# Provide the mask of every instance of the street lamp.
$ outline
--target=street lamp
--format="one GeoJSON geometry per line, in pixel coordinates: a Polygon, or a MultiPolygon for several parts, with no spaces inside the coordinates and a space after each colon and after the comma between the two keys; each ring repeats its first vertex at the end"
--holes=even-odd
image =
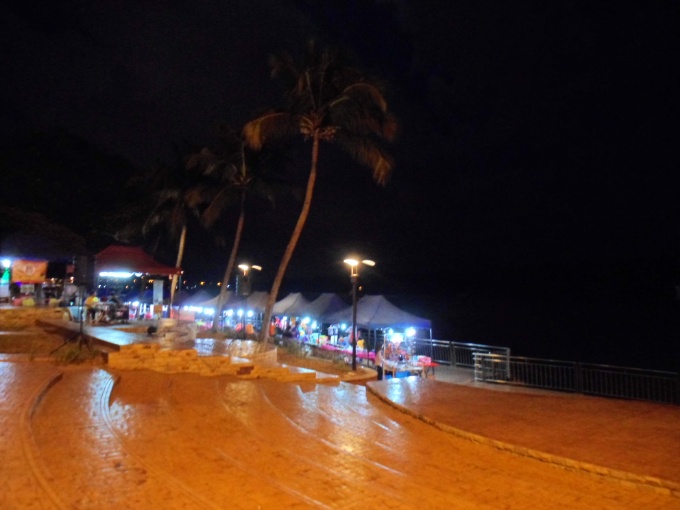
{"type": "MultiPolygon", "coordinates": [[[[238,296],[245,297],[249,295],[251,290],[250,282],[248,277],[248,273],[251,269],[261,271],[262,267],[258,265],[249,265],[245,263],[242,263],[237,266],[242,272],[242,276],[237,274],[235,294],[238,296]]],[[[242,315],[242,331],[243,339],[246,339],[246,315],[242,315]]],[[[239,310],[239,314],[243,313],[239,310]]]]}
{"type": "Polygon", "coordinates": [[[262,267],[258,265],[250,265],[243,263],[237,266],[242,272],[242,276],[237,274],[236,289],[236,295],[242,296],[246,296],[250,294],[250,283],[248,277],[248,272],[252,269],[260,271],[262,270],[262,267]]]}
{"type": "Polygon", "coordinates": [[[375,266],[375,262],[371,260],[359,260],[352,258],[348,258],[343,261],[350,266],[350,277],[352,284],[352,299],[353,303],[352,316],[352,328],[351,332],[352,346],[352,370],[356,372],[356,358],[357,336],[356,316],[357,314],[357,287],[359,274],[358,273],[358,268],[360,264],[363,264],[371,267],[375,266]]]}

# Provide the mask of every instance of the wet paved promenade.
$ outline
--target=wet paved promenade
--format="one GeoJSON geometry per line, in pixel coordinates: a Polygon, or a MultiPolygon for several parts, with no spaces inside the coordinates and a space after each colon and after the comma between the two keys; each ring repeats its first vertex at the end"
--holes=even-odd
{"type": "MultiPolygon", "coordinates": [[[[368,382],[365,386],[342,383],[333,386],[193,375],[54,366],[5,355],[0,362],[0,509],[57,509],[352,508],[377,507],[393,509],[624,508],[680,509],[680,433],[680,408],[667,406],[516,389],[473,383],[471,371],[438,369],[437,380],[413,378],[368,382]]],[[[112,346],[155,341],[142,332],[123,332],[112,328],[86,327],[86,333],[112,346]]],[[[218,342],[203,340],[180,346],[215,355],[223,346],[218,342]]]]}
{"type": "Polygon", "coordinates": [[[679,423],[678,408],[580,397],[519,395],[415,378],[334,386],[190,375],[172,375],[143,371],[114,372],[93,368],[56,368],[45,363],[0,361],[0,455],[0,509],[67,509],[339,508],[439,509],[574,508],[679,509],[680,498],[666,487],[652,487],[661,475],[669,483],[680,481],[677,464],[679,437],[666,427],[679,423]],[[648,476],[649,484],[583,471],[577,463],[569,469],[513,451],[479,438],[492,438],[511,445],[549,450],[556,456],[581,453],[588,462],[612,463],[611,468],[648,476]],[[625,456],[612,459],[608,436],[619,453],[631,449],[631,460],[640,455],[639,463],[625,464],[625,456]],[[579,401],[587,401],[588,414],[579,415],[579,401]],[[586,457],[599,450],[602,456],[586,457]],[[621,425],[607,428],[607,421],[621,425]]]}

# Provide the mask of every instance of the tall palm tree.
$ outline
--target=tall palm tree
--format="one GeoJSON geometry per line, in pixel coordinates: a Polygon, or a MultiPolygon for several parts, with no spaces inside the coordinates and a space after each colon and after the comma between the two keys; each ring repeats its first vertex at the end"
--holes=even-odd
{"type": "Polygon", "coordinates": [[[306,56],[301,66],[297,66],[288,53],[275,54],[270,61],[272,76],[286,81],[290,88],[286,96],[286,108],[268,111],[247,123],[244,128],[244,138],[249,147],[258,150],[271,141],[285,137],[302,136],[305,141],[311,141],[311,163],[302,208],[273,282],[263,319],[261,339],[267,342],[272,312],[285,272],[293,254],[309,213],[317,177],[320,141],[333,142],[339,145],[360,163],[372,170],[374,180],[382,186],[386,183],[393,168],[393,162],[382,146],[382,142],[395,140],[397,128],[396,119],[389,113],[383,94],[377,84],[366,79],[356,70],[346,65],[340,54],[326,50],[319,52],[312,40],[308,45],[306,56]]]}
{"type": "MultiPolygon", "coordinates": [[[[246,163],[244,145],[234,131],[227,127],[221,126],[218,131],[219,145],[214,148],[204,148],[189,159],[188,168],[200,170],[206,179],[192,191],[192,197],[194,201],[206,201],[207,205],[202,214],[203,222],[209,227],[214,225],[225,209],[234,205],[239,204],[239,212],[233,241],[216,306],[215,317],[221,316],[223,306],[226,302],[226,298],[229,281],[235,265],[245,222],[246,200],[247,194],[253,182],[253,178],[246,163]]],[[[217,323],[216,319],[213,324],[213,331],[216,331],[217,323]]]]}
{"type": "MultiPolygon", "coordinates": [[[[249,196],[254,195],[265,199],[273,205],[275,195],[283,193],[294,193],[293,189],[274,172],[280,165],[280,152],[258,155],[248,153],[241,137],[228,126],[222,125],[217,127],[218,144],[212,148],[205,148],[191,157],[188,162],[188,168],[201,172],[203,179],[190,193],[191,203],[206,202],[206,206],[202,212],[202,221],[206,227],[211,228],[222,216],[226,209],[238,206],[239,213],[229,256],[216,306],[216,316],[220,316],[226,300],[228,285],[235,266],[245,223],[246,203],[249,196]]],[[[213,330],[217,329],[215,320],[213,330]]]]}
{"type": "MultiPolygon", "coordinates": [[[[147,180],[147,185],[152,193],[152,209],[146,218],[142,228],[142,234],[147,235],[152,229],[163,226],[173,239],[178,239],[177,257],[175,267],[180,268],[183,260],[189,221],[192,216],[198,217],[200,201],[195,191],[199,185],[202,175],[187,166],[187,154],[175,146],[175,159],[174,164],[158,163],[147,180]]],[[[177,285],[178,275],[173,275],[171,285],[171,296],[170,301],[172,306],[177,285]]]]}

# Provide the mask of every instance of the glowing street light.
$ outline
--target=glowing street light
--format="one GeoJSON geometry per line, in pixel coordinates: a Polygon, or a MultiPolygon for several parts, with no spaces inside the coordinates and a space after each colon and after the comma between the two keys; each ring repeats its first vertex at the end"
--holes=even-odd
{"type": "Polygon", "coordinates": [[[251,265],[244,263],[242,263],[237,266],[242,273],[242,274],[237,275],[236,284],[236,295],[242,296],[246,296],[250,294],[250,284],[248,274],[249,270],[254,270],[261,271],[262,267],[258,265],[251,265]]]}
{"type": "Polygon", "coordinates": [[[247,274],[250,269],[254,269],[260,271],[262,270],[262,267],[258,265],[254,265],[250,266],[249,265],[244,263],[245,264],[239,264],[237,267],[243,271],[244,276],[247,276],[247,274]]]}
{"type": "Polygon", "coordinates": [[[360,260],[352,258],[348,258],[343,261],[350,266],[350,277],[352,284],[352,299],[353,303],[352,316],[352,328],[351,332],[352,346],[352,370],[356,371],[356,357],[357,335],[356,317],[357,313],[357,287],[359,274],[358,269],[361,264],[363,264],[371,267],[375,266],[375,262],[371,260],[360,260]]]}

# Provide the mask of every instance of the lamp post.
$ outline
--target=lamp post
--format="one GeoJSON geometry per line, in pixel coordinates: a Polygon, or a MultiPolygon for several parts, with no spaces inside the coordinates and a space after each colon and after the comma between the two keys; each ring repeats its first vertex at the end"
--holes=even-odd
{"type": "MultiPolygon", "coordinates": [[[[239,296],[246,297],[250,294],[251,287],[248,278],[248,272],[252,269],[261,271],[262,267],[258,265],[250,265],[243,263],[237,266],[242,272],[242,278],[237,278],[235,293],[239,296]]],[[[242,331],[243,339],[246,338],[245,328],[246,324],[246,316],[244,312],[242,316],[242,331]]]]}
{"type": "Polygon", "coordinates": [[[357,336],[357,327],[356,323],[357,309],[357,294],[358,276],[359,278],[358,269],[359,265],[362,264],[369,266],[375,266],[375,262],[371,260],[359,260],[352,258],[348,258],[343,261],[350,266],[350,277],[352,285],[352,328],[351,332],[352,346],[352,370],[356,372],[356,358],[357,336]]]}
{"type": "Polygon", "coordinates": [[[238,280],[237,278],[236,294],[240,296],[246,296],[250,294],[250,287],[248,278],[248,274],[249,270],[254,269],[260,271],[262,270],[262,267],[258,265],[250,265],[243,263],[238,265],[238,269],[242,270],[242,277],[240,274],[238,280]]]}

